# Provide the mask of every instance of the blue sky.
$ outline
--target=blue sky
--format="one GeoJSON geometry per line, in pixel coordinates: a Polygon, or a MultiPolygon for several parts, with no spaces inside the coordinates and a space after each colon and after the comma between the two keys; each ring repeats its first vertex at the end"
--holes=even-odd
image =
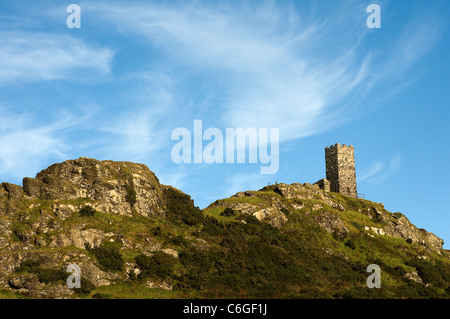
{"type": "Polygon", "coordinates": [[[325,176],[324,148],[335,143],[355,145],[358,189],[367,199],[384,203],[387,210],[403,212],[416,226],[433,232],[450,244],[450,222],[449,73],[449,1],[354,1],[22,1],[2,1],[0,5],[0,180],[21,184],[23,176],[32,176],[53,163],[85,156],[99,159],[124,160],[144,163],[156,173],[162,183],[172,185],[191,195],[201,209],[217,199],[227,197],[239,191],[257,189],[274,182],[314,182],[325,176]],[[175,128],[186,128],[193,132],[194,120],[202,120],[203,128],[217,128],[225,132],[226,128],[279,128],[279,171],[272,175],[260,175],[260,164],[174,164],[170,153],[176,142],[170,139],[175,128]],[[368,29],[366,7],[374,2],[381,7],[381,29],[368,29]],[[81,28],[68,29],[66,7],[73,2],[81,7],[81,28]]]}

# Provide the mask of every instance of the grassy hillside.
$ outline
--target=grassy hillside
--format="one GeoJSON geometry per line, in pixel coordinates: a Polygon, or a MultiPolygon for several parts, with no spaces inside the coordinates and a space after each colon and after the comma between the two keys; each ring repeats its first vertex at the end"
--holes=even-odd
{"type": "MultiPolygon", "coordinates": [[[[74,262],[87,256],[95,267],[108,274],[109,285],[96,285],[87,279],[82,280],[82,289],[62,295],[71,298],[450,298],[450,259],[447,251],[434,251],[410,240],[384,235],[374,235],[371,229],[382,229],[387,223],[387,218],[394,221],[403,215],[385,212],[382,205],[333,193],[333,207],[324,202],[322,198],[307,193],[288,198],[275,186],[239,197],[233,197],[219,201],[202,211],[195,206],[190,197],[171,187],[163,187],[163,194],[168,216],[147,217],[134,213],[130,216],[113,215],[91,209],[87,199],[79,199],[78,204],[83,208],[62,221],[61,229],[101,230],[105,234],[97,247],[78,247],[72,246],[36,248],[28,259],[24,258],[9,277],[9,288],[0,291],[0,298],[22,298],[31,297],[19,289],[14,289],[15,275],[22,280],[28,275],[37,277],[34,284],[49,291],[64,285],[68,274],[59,266],[51,267],[46,259],[62,255],[74,262]],[[269,220],[259,220],[253,215],[230,207],[256,207],[260,210],[275,206],[286,216],[282,227],[273,227],[269,220]],[[370,263],[381,266],[381,289],[370,289],[366,287],[367,267],[370,263]],[[375,208],[383,212],[383,219],[369,214],[375,208]],[[321,220],[326,215],[326,223],[321,220]]],[[[21,242],[34,218],[31,214],[25,222],[15,221],[11,235],[14,241],[21,242]]],[[[50,232],[42,236],[43,240],[52,236],[50,232]]],[[[43,202],[42,207],[50,203],[43,202]]]]}

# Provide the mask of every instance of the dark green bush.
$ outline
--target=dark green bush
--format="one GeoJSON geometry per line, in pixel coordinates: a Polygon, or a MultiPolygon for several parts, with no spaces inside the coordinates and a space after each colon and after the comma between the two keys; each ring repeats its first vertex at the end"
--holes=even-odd
{"type": "Polygon", "coordinates": [[[414,241],[410,238],[406,239],[406,242],[410,244],[414,243],[412,242],[414,241]]]}
{"type": "Polygon", "coordinates": [[[141,271],[139,278],[153,277],[154,278],[165,279],[173,274],[174,269],[176,262],[176,258],[170,255],[160,251],[156,251],[158,252],[154,252],[152,256],[148,256],[143,254],[138,255],[135,259],[136,263],[141,271]]]}
{"type": "Polygon", "coordinates": [[[393,214],[394,218],[396,218],[397,219],[402,217],[404,215],[402,213],[398,212],[394,213],[393,214]]]}
{"type": "Polygon", "coordinates": [[[67,279],[69,275],[70,274],[66,272],[61,270],[45,268],[40,268],[37,273],[38,275],[39,281],[42,283],[52,283],[56,282],[61,281],[65,282],[67,279]]]}
{"type": "Polygon", "coordinates": [[[183,236],[177,235],[179,236],[172,237],[168,242],[171,244],[178,246],[183,246],[187,245],[187,241],[183,236]]]}
{"type": "Polygon", "coordinates": [[[202,233],[204,233],[208,234],[212,236],[218,236],[223,234],[224,230],[223,226],[216,218],[208,216],[207,215],[204,221],[204,226],[202,230],[202,233]]]}
{"type": "Polygon", "coordinates": [[[356,246],[353,240],[352,239],[348,239],[345,243],[345,247],[346,246],[352,249],[353,250],[357,249],[356,248],[356,246]]]}
{"type": "Polygon", "coordinates": [[[94,299],[111,299],[112,296],[109,294],[97,292],[92,295],[93,300],[94,299]]]}
{"type": "Polygon", "coordinates": [[[60,281],[65,281],[69,275],[67,272],[61,270],[48,268],[43,268],[40,261],[30,259],[22,262],[20,266],[16,267],[14,271],[17,273],[21,272],[25,272],[39,275],[38,276],[39,282],[44,283],[52,283],[60,281]]]}
{"type": "Polygon", "coordinates": [[[445,268],[441,263],[436,263],[434,266],[430,261],[417,259],[413,259],[405,263],[409,266],[415,267],[419,276],[420,276],[424,283],[429,283],[435,286],[444,288],[448,287],[448,281],[447,283],[448,276],[447,272],[449,271],[449,267],[445,268]]]}
{"type": "Polygon", "coordinates": [[[136,256],[135,259],[137,265],[140,270],[143,271],[141,270],[151,269],[155,264],[154,259],[149,256],[142,254],[136,256]]]}
{"type": "Polygon", "coordinates": [[[393,268],[389,268],[386,270],[392,274],[393,275],[402,278],[406,275],[407,272],[406,271],[404,268],[400,266],[397,266],[393,268]]]}
{"type": "Polygon", "coordinates": [[[125,185],[126,189],[126,193],[125,200],[132,206],[134,206],[136,204],[137,200],[137,194],[133,186],[127,185],[125,185]]]}
{"type": "MultiPolygon", "coordinates": [[[[260,222],[254,215],[248,214],[242,214],[241,216],[243,221],[249,224],[260,224],[260,222]]],[[[267,223],[266,225],[268,225],[267,223]]]]}
{"type": "Polygon", "coordinates": [[[79,294],[86,295],[90,293],[91,291],[95,289],[95,285],[89,280],[87,278],[81,277],[80,280],[80,288],[73,288],[74,291],[79,294]]]}
{"type": "Polygon", "coordinates": [[[180,221],[190,226],[199,224],[204,221],[204,217],[203,213],[199,208],[195,206],[193,201],[190,196],[170,187],[163,189],[163,195],[164,199],[167,209],[167,217],[173,222],[180,221]]]}
{"type": "Polygon", "coordinates": [[[151,233],[155,236],[163,236],[163,231],[161,227],[160,226],[156,226],[158,227],[155,227],[151,229],[151,233]]]}
{"type": "Polygon", "coordinates": [[[30,259],[22,262],[19,266],[15,268],[15,272],[24,272],[35,273],[40,269],[41,263],[40,261],[30,259]]]}
{"type": "Polygon", "coordinates": [[[79,215],[82,217],[87,217],[94,216],[96,212],[96,210],[89,205],[86,205],[88,206],[84,206],[81,210],[80,208],[79,215]]]}
{"type": "Polygon", "coordinates": [[[105,242],[100,246],[91,250],[94,254],[100,264],[105,270],[120,271],[124,268],[124,261],[120,252],[120,248],[117,243],[113,243],[105,242]]]}
{"type": "Polygon", "coordinates": [[[230,216],[234,216],[237,215],[237,212],[233,209],[229,207],[225,208],[220,214],[222,216],[226,216],[226,217],[230,216]]]}

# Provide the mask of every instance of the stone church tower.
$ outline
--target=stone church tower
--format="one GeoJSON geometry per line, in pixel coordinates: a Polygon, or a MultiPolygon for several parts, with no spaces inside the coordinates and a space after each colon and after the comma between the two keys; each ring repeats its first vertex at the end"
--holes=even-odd
{"type": "Polygon", "coordinates": [[[354,148],[352,145],[348,146],[344,144],[342,146],[339,143],[325,148],[326,170],[326,178],[329,182],[329,187],[331,192],[336,192],[357,198],[357,191],[356,178],[355,163],[354,148]]]}

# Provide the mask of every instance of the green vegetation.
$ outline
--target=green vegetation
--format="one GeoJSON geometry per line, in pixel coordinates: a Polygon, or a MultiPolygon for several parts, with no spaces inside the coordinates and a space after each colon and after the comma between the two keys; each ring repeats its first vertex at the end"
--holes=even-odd
{"type": "Polygon", "coordinates": [[[40,261],[32,260],[31,259],[23,262],[19,266],[15,268],[15,273],[21,273],[23,272],[33,274],[37,274],[38,276],[39,282],[44,283],[53,283],[60,282],[65,283],[66,280],[69,274],[61,270],[54,269],[48,268],[43,268],[40,261]]]}
{"type": "Polygon", "coordinates": [[[204,218],[202,211],[197,207],[195,207],[193,201],[190,196],[183,193],[171,187],[168,187],[163,189],[163,195],[167,208],[167,216],[171,222],[181,222],[191,226],[196,225],[203,222],[204,218]]]}
{"type": "Polygon", "coordinates": [[[220,215],[222,216],[226,216],[226,217],[230,216],[234,216],[237,215],[237,212],[231,208],[228,207],[226,208],[222,211],[220,215]]]}
{"type": "Polygon", "coordinates": [[[119,271],[123,270],[124,265],[124,261],[122,256],[120,252],[120,243],[110,242],[105,242],[100,246],[95,248],[85,247],[89,250],[94,254],[102,269],[106,271],[119,271]]]}
{"type": "Polygon", "coordinates": [[[93,209],[90,205],[86,205],[88,206],[84,206],[81,210],[80,208],[79,215],[82,217],[91,217],[95,215],[97,213],[95,209],[93,209]]]}
{"type": "MultiPolygon", "coordinates": [[[[101,246],[83,249],[72,246],[58,247],[43,246],[29,253],[30,259],[23,261],[11,276],[19,274],[33,274],[45,285],[64,284],[69,274],[61,270],[45,267],[44,258],[36,258],[39,253],[58,252],[58,256],[67,256],[76,259],[82,254],[104,272],[113,272],[111,285],[98,287],[82,275],[81,289],[74,288],[75,297],[100,299],[119,298],[450,298],[450,264],[447,252],[443,251],[441,255],[407,239],[378,235],[365,227],[383,228],[387,219],[398,223],[401,213],[389,214],[379,205],[366,200],[349,198],[340,194],[331,194],[328,202],[305,193],[303,198],[282,197],[281,186],[273,185],[256,192],[249,192],[244,196],[224,199],[203,210],[195,206],[190,196],[170,187],[161,187],[166,215],[142,216],[132,207],[130,215],[118,215],[96,211],[93,201],[82,199],[56,202],[75,205],[80,212],[59,219],[54,212],[51,201],[23,202],[17,217],[11,223],[12,236],[15,240],[14,244],[24,246],[39,240],[51,243],[65,236],[65,231],[78,228],[81,232],[92,229],[99,230],[105,235],[101,246]],[[287,222],[282,228],[276,228],[250,214],[239,211],[236,207],[252,206],[257,210],[270,207],[278,207],[287,222]],[[336,216],[348,232],[341,236],[331,233],[318,224],[316,217],[336,216]],[[367,267],[372,263],[381,267],[382,289],[370,289],[366,287],[367,267]],[[44,233],[39,230],[41,220],[47,220],[48,231],[44,233]],[[167,285],[171,289],[148,288],[150,283],[167,285]],[[168,253],[172,249],[178,253],[178,258],[168,253]],[[377,210],[384,213],[381,219],[377,210]]],[[[136,190],[128,181],[126,200],[132,206],[136,204],[136,190]]],[[[0,298],[21,298],[25,295],[0,290],[0,298]]],[[[5,248],[0,254],[9,254],[5,248]]]]}
{"type": "Polygon", "coordinates": [[[136,204],[137,200],[137,194],[133,186],[131,185],[126,185],[126,194],[125,198],[128,203],[132,206],[133,206],[136,204]]]}
{"type": "Polygon", "coordinates": [[[155,251],[151,257],[143,254],[138,255],[135,259],[136,263],[141,271],[138,278],[146,278],[148,277],[160,279],[165,279],[174,274],[174,269],[177,259],[172,256],[160,251],[155,251]]]}
{"type": "Polygon", "coordinates": [[[79,294],[83,295],[87,295],[92,291],[95,289],[95,285],[89,280],[87,278],[81,277],[80,280],[80,288],[73,288],[74,291],[79,294]]]}
{"type": "Polygon", "coordinates": [[[98,292],[97,292],[92,295],[93,300],[94,299],[111,299],[112,295],[110,294],[98,292]]]}

